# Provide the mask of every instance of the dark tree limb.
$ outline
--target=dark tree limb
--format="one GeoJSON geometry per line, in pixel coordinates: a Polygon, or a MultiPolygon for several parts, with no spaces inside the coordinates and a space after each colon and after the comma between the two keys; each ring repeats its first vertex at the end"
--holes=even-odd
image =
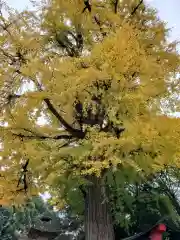
{"type": "Polygon", "coordinates": [[[105,132],[109,132],[113,133],[116,137],[117,138],[119,139],[121,135],[125,130],[126,129],[122,126],[123,127],[118,127],[113,124],[113,122],[109,122],[106,126],[107,127],[102,128],[101,132],[102,131],[105,132]]]}
{"type": "Polygon", "coordinates": [[[143,0],[140,0],[140,1],[134,9],[133,10],[132,9],[131,16],[135,14],[139,7],[143,4],[143,0]]]}
{"type": "Polygon", "coordinates": [[[118,5],[119,0],[115,0],[114,6],[114,10],[115,14],[117,13],[118,5]]]}
{"type": "Polygon", "coordinates": [[[9,128],[9,129],[12,133],[13,136],[17,136],[17,137],[30,139],[45,140],[71,140],[74,138],[72,137],[74,136],[65,134],[61,134],[54,136],[49,136],[41,135],[30,129],[24,128],[9,128]],[[16,133],[12,132],[15,130],[16,131],[24,131],[28,133],[26,134],[20,133],[16,133]]]}
{"type": "Polygon", "coordinates": [[[76,36],[73,32],[64,30],[58,33],[57,31],[55,34],[55,39],[60,47],[63,48],[67,52],[68,56],[73,57],[78,57],[80,52],[80,48],[82,46],[83,42],[82,35],[80,33],[76,36]],[[68,34],[69,35],[75,40],[76,44],[73,44],[71,40],[68,38],[68,34]],[[80,45],[81,43],[81,46],[80,45]]]}
{"type": "MultiPolygon", "coordinates": [[[[73,136],[70,137],[73,137],[81,139],[85,137],[85,132],[84,132],[81,130],[73,128],[70,124],[68,124],[65,120],[58,112],[51,102],[50,99],[46,98],[45,97],[44,101],[46,104],[48,109],[57,119],[62,125],[65,129],[66,130],[73,136]]],[[[8,99],[9,101],[10,102],[15,99],[22,97],[21,95],[9,95],[8,99]]],[[[52,139],[69,139],[70,136],[68,135],[63,135],[61,136],[57,136],[52,139]]],[[[37,138],[44,139],[51,138],[53,137],[42,136],[38,136],[36,133],[34,137],[37,138]]],[[[22,129],[26,131],[28,130],[26,129],[22,129]]],[[[28,131],[30,131],[29,129],[28,131]]]]}
{"type": "MultiPolygon", "coordinates": [[[[50,100],[51,99],[45,98],[44,101],[45,102],[48,109],[56,118],[59,122],[72,136],[73,137],[77,138],[82,139],[84,138],[86,133],[78,129],[73,128],[71,125],[67,123],[67,122],[60,114],[53,105],[50,100]]],[[[35,82],[39,91],[42,91],[42,87],[40,83],[37,81],[35,82]]]]}
{"type": "Polygon", "coordinates": [[[107,35],[105,31],[104,33],[102,26],[101,27],[101,23],[97,16],[94,16],[94,19],[96,23],[99,27],[100,31],[101,32],[103,37],[105,37],[107,35]]]}
{"type": "Polygon", "coordinates": [[[17,134],[16,133],[12,133],[12,135],[20,138],[25,139],[25,138],[28,139],[43,140],[49,140],[47,139],[52,140],[69,140],[73,138],[71,135],[58,135],[53,137],[49,136],[37,135],[26,135],[21,133],[17,134]]]}
{"type": "Polygon", "coordinates": [[[23,191],[23,189],[26,193],[28,188],[27,177],[27,172],[28,172],[27,168],[29,163],[29,159],[24,163],[26,164],[22,165],[22,171],[20,175],[20,177],[18,181],[17,188],[18,188],[20,184],[23,184],[23,187],[22,188],[17,190],[19,193],[19,191],[23,191]]]}
{"type": "Polygon", "coordinates": [[[84,0],[84,4],[85,6],[82,12],[83,13],[84,13],[86,9],[91,13],[91,3],[90,5],[89,0],[84,0]]]}
{"type": "Polygon", "coordinates": [[[70,124],[67,123],[64,119],[57,111],[52,104],[50,100],[46,98],[45,100],[44,98],[44,101],[46,104],[49,110],[59,121],[72,136],[77,138],[82,139],[85,137],[85,132],[82,131],[78,129],[73,128],[70,124]]]}
{"type": "Polygon", "coordinates": [[[83,196],[84,200],[85,200],[87,192],[86,194],[86,189],[82,184],[81,186],[80,184],[79,189],[81,192],[83,196]]]}
{"type": "Polygon", "coordinates": [[[75,37],[76,41],[76,46],[79,52],[79,54],[82,53],[84,41],[83,42],[83,37],[82,30],[80,24],[78,24],[76,28],[76,39],[75,37]]]}

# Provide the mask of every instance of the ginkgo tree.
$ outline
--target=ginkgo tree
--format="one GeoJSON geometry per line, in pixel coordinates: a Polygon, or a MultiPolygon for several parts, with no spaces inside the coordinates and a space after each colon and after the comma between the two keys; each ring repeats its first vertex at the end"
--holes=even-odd
{"type": "Polygon", "coordinates": [[[1,176],[0,194],[2,203],[20,202],[26,197],[45,191],[49,191],[55,204],[60,208],[70,202],[79,208],[81,195],[84,200],[85,232],[86,240],[114,239],[113,222],[109,205],[109,186],[113,187],[114,181],[113,174],[118,171],[121,181],[133,181],[159,171],[166,165],[179,166],[180,155],[180,122],[178,118],[169,117],[168,113],[178,111],[179,107],[179,95],[180,88],[179,75],[180,57],[177,50],[177,42],[168,42],[168,30],[165,23],[158,18],[155,10],[145,5],[144,1],[130,0],[115,1],[107,0],[90,2],[81,0],[52,0],[37,2],[36,10],[19,13],[10,9],[6,6],[8,13],[8,20],[1,12],[0,25],[1,29],[0,44],[1,68],[0,72],[1,94],[0,100],[1,114],[1,176]],[[41,116],[46,120],[46,125],[39,124],[41,116]]]}

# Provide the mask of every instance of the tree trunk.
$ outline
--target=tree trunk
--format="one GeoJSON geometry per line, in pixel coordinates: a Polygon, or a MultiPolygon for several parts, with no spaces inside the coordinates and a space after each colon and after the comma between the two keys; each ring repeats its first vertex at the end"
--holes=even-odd
{"type": "Polygon", "coordinates": [[[95,177],[91,177],[87,179],[93,184],[90,184],[87,188],[85,203],[85,240],[114,240],[114,232],[112,220],[110,212],[109,213],[108,203],[105,198],[105,189],[102,185],[99,179],[95,177]]]}

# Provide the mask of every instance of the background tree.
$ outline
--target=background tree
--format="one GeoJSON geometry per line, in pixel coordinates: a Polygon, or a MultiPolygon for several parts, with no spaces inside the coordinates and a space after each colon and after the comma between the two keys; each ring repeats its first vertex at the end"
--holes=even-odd
{"type": "Polygon", "coordinates": [[[81,236],[84,235],[83,227],[83,223],[81,217],[74,214],[72,212],[69,208],[67,208],[61,211],[54,211],[53,207],[47,203],[46,203],[39,197],[37,197],[27,201],[22,205],[17,207],[0,207],[1,214],[0,229],[0,236],[2,240],[17,240],[24,236],[25,237],[31,234],[35,231],[41,231],[45,236],[49,234],[56,236],[56,239],[63,239],[63,236],[69,235],[69,239],[77,239],[81,240],[81,236]]]}
{"type": "Polygon", "coordinates": [[[84,198],[85,236],[87,240],[93,239],[114,240],[113,222],[109,205],[109,187],[114,185],[113,174],[118,172],[118,177],[122,183],[126,174],[130,183],[136,181],[139,175],[145,178],[152,173],[159,171],[166,165],[174,165],[179,166],[180,139],[179,135],[180,129],[179,119],[168,117],[167,112],[178,111],[179,103],[178,95],[179,91],[179,55],[176,50],[177,42],[167,42],[168,31],[165,25],[157,16],[155,11],[145,6],[144,1],[125,0],[118,3],[111,1],[92,1],[91,12],[84,10],[84,2],[79,0],[71,1],[59,1],[54,0],[42,4],[37,12],[30,12],[14,13],[10,10],[8,21],[1,16],[1,26],[3,33],[1,40],[1,92],[1,140],[2,144],[1,159],[2,172],[1,177],[1,191],[2,199],[19,201],[30,195],[36,195],[38,191],[48,190],[52,194],[54,203],[62,207],[76,196],[76,207],[84,198]],[[42,116],[48,121],[45,125],[38,124],[42,116]],[[22,86],[26,87],[27,91],[23,92],[22,86]],[[27,88],[29,82],[31,89],[27,88]]]}
{"type": "Polygon", "coordinates": [[[40,218],[41,215],[46,214],[47,214],[47,207],[44,203],[41,198],[34,198],[33,200],[29,200],[22,205],[20,206],[12,206],[6,207],[1,205],[1,218],[0,227],[1,229],[0,236],[2,240],[17,240],[21,232],[26,232],[33,224],[33,223],[37,221],[37,218],[40,218]]]}
{"type": "Polygon", "coordinates": [[[13,211],[12,213],[11,209],[5,208],[1,206],[0,209],[0,236],[2,240],[17,240],[17,239],[14,233],[16,229],[14,220],[13,215],[13,211]]]}
{"type": "Polygon", "coordinates": [[[123,183],[118,181],[118,178],[115,178],[116,182],[116,187],[111,188],[111,204],[113,204],[112,208],[114,211],[113,213],[115,226],[117,239],[125,238],[126,237],[131,236],[137,233],[144,232],[150,229],[159,222],[164,222],[167,226],[167,231],[169,235],[170,239],[174,239],[176,234],[178,238],[179,230],[179,215],[178,211],[179,207],[179,198],[178,194],[179,184],[179,179],[178,174],[179,170],[172,168],[168,168],[165,170],[150,176],[148,179],[131,184],[125,181],[123,183]],[[173,197],[172,199],[171,194],[173,197]]]}

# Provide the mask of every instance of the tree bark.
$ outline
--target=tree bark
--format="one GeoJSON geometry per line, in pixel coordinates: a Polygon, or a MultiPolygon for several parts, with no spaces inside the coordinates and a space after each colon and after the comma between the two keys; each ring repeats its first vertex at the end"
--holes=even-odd
{"type": "Polygon", "coordinates": [[[87,179],[91,181],[91,185],[87,187],[87,190],[85,200],[85,240],[114,240],[114,232],[112,220],[110,212],[108,207],[108,203],[105,198],[105,188],[101,183],[100,179],[97,178],[93,176],[87,179]]]}

